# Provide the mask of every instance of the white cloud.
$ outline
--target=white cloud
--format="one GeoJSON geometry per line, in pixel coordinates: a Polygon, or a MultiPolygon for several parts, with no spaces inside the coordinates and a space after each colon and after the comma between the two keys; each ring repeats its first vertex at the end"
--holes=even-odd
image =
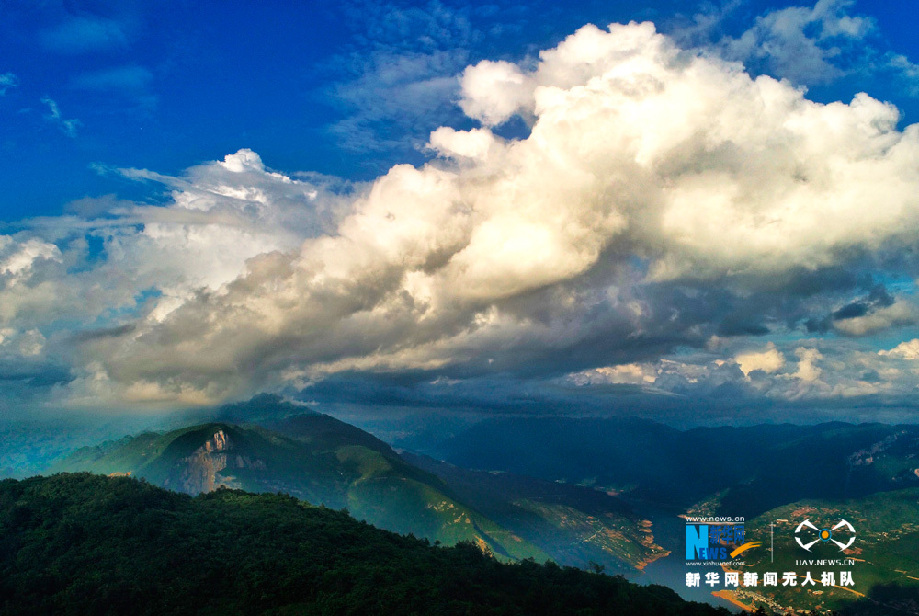
{"type": "MultiPolygon", "coordinates": [[[[916,242],[919,217],[919,125],[898,132],[896,109],[862,94],[849,103],[817,104],[791,85],[768,77],[751,78],[737,65],[683,51],[647,23],[584,28],[541,55],[537,67],[482,63],[465,71],[463,108],[487,124],[498,124],[514,113],[529,117],[533,127],[528,137],[504,141],[485,128],[463,131],[443,127],[432,132],[429,146],[442,157],[418,168],[400,164],[369,185],[342,192],[266,169],[256,154],[246,149],[172,179],[142,170],[126,170],[124,175],[165,183],[173,192],[168,207],[119,205],[93,229],[105,241],[105,261],[75,276],[61,273],[30,285],[34,305],[55,296],[74,309],[96,284],[87,314],[129,313],[113,331],[88,332],[63,355],[80,376],[62,395],[143,401],[214,401],[292,382],[306,385],[335,371],[512,370],[527,362],[554,361],[553,353],[582,349],[581,365],[610,366],[609,379],[652,379],[662,390],[701,381],[766,388],[756,371],[785,376],[782,387],[821,387],[820,351],[801,346],[796,373],[788,373],[781,349],[726,354],[716,365],[679,362],[646,372],[645,363],[687,341],[702,346],[716,331],[669,300],[656,299],[649,287],[717,288],[738,295],[775,286],[784,275],[847,263],[851,256],[916,242]]],[[[25,330],[25,312],[8,317],[7,326],[25,330]]],[[[884,324],[850,321],[865,333],[884,324]]],[[[901,322],[882,309],[873,313],[891,324],[901,322]]],[[[79,250],[61,250],[64,263],[79,250]]]]}
{"type": "Polygon", "coordinates": [[[796,342],[788,342],[781,347],[770,341],[762,352],[735,353],[732,360],[730,348],[688,356],[665,358],[653,361],[598,368],[566,375],[565,381],[581,386],[593,386],[612,383],[641,385],[646,392],[674,394],[695,398],[716,395],[725,390],[739,404],[763,397],[781,401],[853,397],[875,394],[907,394],[915,391],[917,371],[892,365],[889,359],[919,359],[919,340],[907,342],[890,351],[873,352],[856,347],[838,346],[823,339],[822,343],[825,353],[813,346],[796,346],[796,342]],[[798,361],[786,361],[786,355],[793,355],[798,361]],[[738,357],[745,363],[741,366],[738,357]]]}
{"type": "Polygon", "coordinates": [[[750,387],[750,383],[736,362],[717,359],[693,357],[679,359],[665,358],[654,361],[596,368],[567,375],[564,380],[579,386],[605,384],[609,383],[639,385],[647,392],[689,395],[712,393],[720,387],[734,385],[741,389],[750,387]]]}
{"type": "Polygon", "coordinates": [[[816,363],[824,357],[817,349],[801,347],[795,350],[795,354],[799,359],[797,371],[791,376],[807,383],[813,383],[819,380],[823,371],[816,363]]]}
{"type": "Polygon", "coordinates": [[[465,69],[461,80],[462,94],[460,105],[467,116],[479,120],[486,126],[493,126],[501,124],[520,111],[531,107],[534,89],[531,76],[526,75],[517,65],[507,62],[498,62],[484,61],[465,69]]]}
{"type": "Polygon", "coordinates": [[[580,385],[588,384],[609,383],[644,385],[651,385],[656,381],[660,373],[660,369],[651,364],[628,363],[616,366],[602,367],[570,375],[569,379],[574,383],[580,385]]]}
{"type": "MultiPolygon", "coordinates": [[[[69,347],[75,342],[91,345],[94,339],[131,334],[135,318],[157,323],[198,294],[211,292],[236,279],[245,269],[247,259],[275,251],[295,249],[307,237],[316,236],[333,227],[342,198],[325,190],[321,184],[298,180],[267,170],[257,155],[246,149],[217,162],[190,168],[182,178],[156,177],[174,190],[172,203],[166,206],[149,206],[102,197],[98,207],[85,198],[78,209],[100,218],[80,219],[72,216],[33,221],[33,229],[15,236],[0,236],[0,327],[19,329],[39,328],[51,341],[46,345],[49,358],[82,364],[69,347]],[[86,237],[101,244],[101,253],[91,258],[86,237]],[[70,331],[60,331],[63,322],[70,331]]],[[[125,174],[143,176],[144,172],[136,171],[125,174]]]]}
{"type": "Polygon", "coordinates": [[[795,6],[773,9],[755,18],[753,25],[736,37],[722,33],[723,25],[743,3],[739,2],[728,3],[719,8],[696,15],[692,25],[677,29],[673,34],[682,43],[703,48],[727,60],[742,62],[752,71],[787,79],[798,85],[811,85],[827,83],[849,72],[863,70],[866,65],[874,62],[874,48],[864,40],[877,32],[873,19],[850,14],[850,10],[855,4],[853,0],[819,0],[814,6],[795,6]]]}
{"type": "Polygon", "coordinates": [[[908,94],[914,97],[919,97],[919,65],[911,61],[905,56],[901,54],[889,53],[884,55],[884,61],[877,69],[882,71],[886,69],[894,72],[901,80],[904,88],[908,94]]]}
{"type": "Polygon", "coordinates": [[[33,329],[23,332],[18,331],[12,328],[0,328],[0,359],[6,359],[12,356],[18,358],[26,358],[35,357],[41,354],[46,341],[43,335],[37,329],[33,329]]]}
{"type": "Polygon", "coordinates": [[[468,131],[457,131],[448,127],[442,127],[431,133],[429,144],[432,149],[442,156],[457,159],[473,159],[481,161],[485,159],[496,142],[496,138],[493,133],[485,129],[475,129],[468,131]]]}
{"type": "Polygon", "coordinates": [[[61,253],[58,247],[33,238],[18,244],[11,236],[0,236],[0,274],[10,275],[11,284],[28,275],[33,263],[39,259],[49,259],[57,261],[62,261],[61,253]]]}
{"type": "Polygon", "coordinates": [[[442,50],[408,53],[385,50],[379,50],[361,58],[362,65],[353,79],[339,83],[329,92],[334,100],[346,108],[347,115],[329,128],[339,141],[339,145],[356,151],[399,149],[409,145],[420,149],[418,125],[432,127],[455,114],[453,102],[460,88],[456,74],[464,65],[468,54],[462,50],[442,50]]]}
{"type": "MultiPolygon", "coordinates": [[[[588,26],[552,50],[543,52],[540,67],[528,80],[536,85],[530,111],[538,117],[530,139],[512,149],[512,154],[554,151],[542,161],[544,177],[554,169],[570,171],[566,183],[593,180],[592,186],[582,185],[577,203],[600,193],[615,212],[632,218],[631,235],[668,246],[668,253],[657,260],[656,274],[666,277],[724,267],[762,269],[787,267],[793,263],[813,267],[833,262],[833,254],[847,246],[872,244],[867,228],[874,228],[883,239],[894,235],[901,216],[915,216],[915,198],[909,194],[915,178],[902,180],[917,146],[917,128],[896,132],[897,110],[861,94],[850,104],[821,105],[807,101],[799,91],[764,76],[753,80],[733,66],[700,57],[683,62],[669,41],[644,25],[614,26],[609,34],[588,26]],[[893,200],[878,200],[877,186],[893,200]],[[879,204],[880,210],[864,208],[866,200],[879,204]],[[883,176],[891,183],[874,183],[883,176]]],[[[499,92],[471,102],[485,115],[489,100],[501,98],[499,92]]],[[[491,109],[498,118],[508,113],[504,99],[491,109]]]]}
{"type": "Polygon", "coordinates": [[[902,343],[891,349],[878,351],[878,356],[910,360],[914,360],[919,359],[919,339],[914,339],[902,342],[902,343]]]}
{"type": "Polygon", "coordinates": [[[775,347],[774,343],[770,342],[763,351],[748,351],[735,356],[734,361],[738,364],[745,375],[749,375],[751,371],[762,371],[768,373],[773,373],[779,371],[785,364],[785,356],[775,347]]]}
{"type": "MultiPolygon", "coordinates": [[[[655,256],[656,277],[701,276],[738,269],[767,273],[781,268],[833,263],[837,250],[849,246],[874,247],[880,238],[895,236],[915,215],[917,173],[906,170],[919,144],[916,132],[897,133],[894,110],[863,95],[852,103],[823,106],[805,100],[799,91],[765,77],[753,80],[730,65],[701,57],[678,62],[678,50],[648,24],[612,27],[610,33],[587,27],[542,55],[541,65],[527,79],[534,84],[529,112],[537,118],[529,139],[488,145],[488,155],[461,166],[396,167],[377,182],[332,235],[306,241],[296,256],[261,257],[249,263],[245,277],[177,309],[174,317],[120,345],[105,362],[118,380],[154,379],[163,370],[167,379],[238,379],[242,361],[332,369],[423,366],[471,343],[477,332],[490,331],[490,345],[521,328],[533,337],[534,329],[501,315],[480,323],[475,316],[486,306],[578,277],[597,265],[616,268],[616,261],[600,263],[605,249],[626,240],[655,256]],[[291,348],[268,350],[277,337],[296,341],[291,348]]],[[[488,133],[435,132],[432,146],[446,148],[485,142],[488,133]]],[[[476,100],[483,117],[504,117],[508,109],[501,98],[476,100]]],[[[779,369],[778,351],[772,351],[767,368],[779,369]]]]}
{"type": "MultiPolygon", "coordinates": [[[[122,226],[111,231],[106,244],[110,262],[116,254],[118,269],[136,272],[146,285],[158,288],[163,294],[159,304],[179,305],[200,290],[213,291],[234,280],[244,272],[247,259],[277,251],[293,250],[306,238],[321,234],[336,219],[337,198],[313,183],[294,179],[266,169],[258,155],[250,150],[244,149],[217,162],[191,168],[184,178],[155,178],[173,188],[172,204],[167,207],[138,206],[113,211],[120,216],[122,226]],[[141,223],[144,227],[138,233],[131,223],[141,223]]],[[[126,170],[126,175],[145,175],[133,170],[126,170]]]]}

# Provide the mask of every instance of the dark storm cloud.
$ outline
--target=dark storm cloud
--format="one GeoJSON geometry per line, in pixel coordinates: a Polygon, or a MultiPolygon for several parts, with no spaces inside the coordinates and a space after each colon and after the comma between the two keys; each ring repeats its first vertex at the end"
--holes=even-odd
{"type": "Polygon", "coordinates": [[[878,308],[890,307],[894,303],[894,299],[887,291],[883,285],[876,285],[865,298],[846,305],[833,313],[833,319],[838,320],[844,320],[863,316],[878,308]]]}

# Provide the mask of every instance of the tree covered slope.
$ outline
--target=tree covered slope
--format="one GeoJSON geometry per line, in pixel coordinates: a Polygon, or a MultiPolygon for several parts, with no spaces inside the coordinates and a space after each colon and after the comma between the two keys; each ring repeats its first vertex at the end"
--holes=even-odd
{"type": "Polygon", "coordinates": [[[434,547],[424,541],[380,530],[335,510],[314,507],[287,495],[255,495],[225,488],[195,497],[164,490],[131,478],[80,474],[0,481],[0,614],[27,614],[523,614],[726,615],[726,611],[684,601],[666,587],[637,587],[622,579],[528,561],[503,565],[466,542],[453,548],[434,547]]]}
{"type": "Polygon", "coordinates": [[[654,543],[651,525],[620,500],[592,489],[564,486],[551,482],[484,473],[464,473],[420,456],[396,453],[389,445],[365,431],[326,415],[310,413],[290,416],[269,423],[271,429],[222,421],[192,426],[164,433],[145,433],[77,451],[51,468],[49,472],[129,473],[162,487],[193,495],[223,486],[254,492],[287,493],[312,503],[347,509],[358,519],[364,519],[378,527],[451,545],[469,540],[506,561],[533,558],[540,562],[551,558],[562,564],[586,567],[596,563],[615,573],[631,573],[667,553],[654,543]]]}
{"type": "Polygon", "coordinates": [[[364,432],[324,415],[301,417],[281,432],[220,422],[188,427],[163,434],[147,433],[98,446],[81,449],[52,468],[52,472],[90,472],[106,474],[128,474],[175,491],[195,495],[226,487],[260,493],[284,493],[334,509],[347,508],[354,516],[385,529],[414,535],[450,545],[468,540],[508,561],[532,557],[542,561],[549,555],[452,497],[441,480],[404,462],[388,446],[364,432]]]}

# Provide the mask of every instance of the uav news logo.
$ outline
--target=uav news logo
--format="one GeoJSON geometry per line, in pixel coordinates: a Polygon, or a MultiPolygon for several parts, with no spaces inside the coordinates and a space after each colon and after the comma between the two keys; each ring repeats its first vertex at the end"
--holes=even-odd
{"type": "Polygon", "coordinates": [[[686,561],[691,564],[712,563],[719,563],[733,560],[746,550],[761,545],[756,542],[745,542],[744,518],[736,517],[717,518],[687,518],[686,531],[686,561]]]}
{"type": "Polygon", "coordinates": [[[808,519],[804,519],[797,527],[795,531],[795,540],[800,547],[809,552],[819,542],[836,544],[840,552],[844,552],[855,542],[856,536],[855,528],[844,518],[834,525],[818,528],[808,519]]]}

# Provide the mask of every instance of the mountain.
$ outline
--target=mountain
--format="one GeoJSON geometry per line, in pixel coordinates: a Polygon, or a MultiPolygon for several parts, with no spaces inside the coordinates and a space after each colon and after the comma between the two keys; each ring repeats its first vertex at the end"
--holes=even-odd
{"type": "Polygon", "coordinates": [[[848,498],[919,485],[919,426],[903,425],[827,423],[814,426],[766,425],[740,428],[725,427],[678,430],[648,420],[528,417],[487,420],[430,448],[435,456],[461,467],[510,472],[593,487],[684,510],[694,506],[715,513],[752,517],[767,510],[803,498],[848,498]]]}
{"type": "Polygon", "coordinates": [[[703,604],[684,602],[673,591],[659,586],[640,587],[618,578],[528,561],[512,565],[501,564],[467,542],[451,548],[434,547],[424,541],[379,530],[338,511],[310,506],[292,497],[221,489],[195,497],[171,492],[131,478],[78,474],[0,481],[0,613],[12,616],[39,614],[197,614],[374,614],[505,615],[605,614],[703,616],[729,613],[703,604]]]}
{"type": "Polygon", "coordinates": [[[451,496],[445,483],[403,461],[389,446],[364,432],[328,416],[313,414],[287,419],[277,425],[282,432],[251,426],[240,426],[227,423],[210,423],[172,431],[162,434],[149,432],[96,446],[80,449],[51,468],[49,472],[87,472],[130,475],[188,495],[211,492],[222,486],[259,493],[286,493],[306,501],[334,508],[347,508],[354,516],[386,529],[452,545],[461,541],[471,541],[505,559],[549,559],[548,555],[451,496]]]}
{"type": "MultiPolygon", "coordinates": [[[[379,527],[451,545],[468,540],[506,560],[534,559],[584,567],[604,567],[607,571],[632,574],[667,552],[654,543],[651,525],[620,500],[594,490],[533,479],[482,473],[467,473],[406,452],[401,455],[375,436],[324,414],[288,415],[303,408],[263,396],[253,402],[269,428],[214,422],[161,433],[146,433],[79,450],[51,468],[49,472],[86,471],[105,474],[131,474],[163,487],[194,495],[224,486],[255,492],[281,492],[334,508],[346,508],[355,516],[379,527]]],[[[223,408],[216,416],[235,417],[246,415],[245,404],[223,408]]]]}

